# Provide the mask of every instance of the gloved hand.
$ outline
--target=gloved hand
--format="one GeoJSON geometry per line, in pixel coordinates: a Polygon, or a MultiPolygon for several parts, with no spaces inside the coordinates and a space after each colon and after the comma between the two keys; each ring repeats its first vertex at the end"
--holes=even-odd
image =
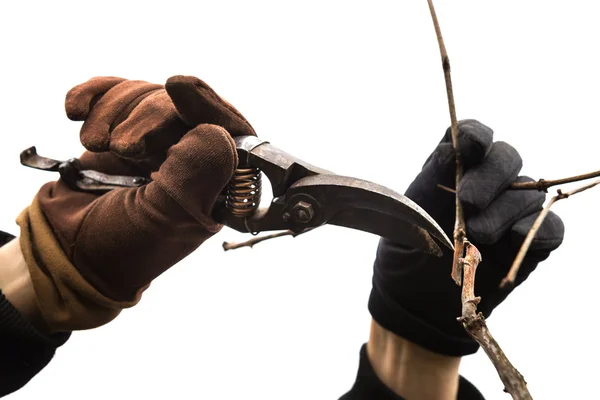
{"type": "MultiPolygon", "coordinates": [[[[483,258],[476,275],[475,294],[483,298],[478,308],[487,318],[511,291],[499,288],[499,284],[508,271],[525,237],[543,206],[545,193],[534,190],[511,190],[507,188],[513,181],[532,181],[531,177],[519,176],[522,165],[521,157],[513,147],[504,142],[493,142],[493,131],[476,120],[464,120],[459,125],[458,143],[465,167],[464,177],[458,189],[458,195],[464,206],[468,239],[479,248],[483,258]]],[[[465,331],[456,318],[461,315],[460,288],[451,280],[452,252],[445,248],[443,257],[437,258],[386,240],[380,240],[374,267],[373,286],[369,301],[369,309],[373,319],[386,329],[434,352],[452,356],[461,356],[476,352],[479,346],[465,331]]],[[[440,225],[450,238],[453,234],[455,211],[454,195],[439,188],[438,184],[454,188],[455,174],[455,157],[449,128],[443,139],[427,160],[421,172],[411,184],[405,194],[428,212],[440,225]]],[[[551,211],[534,240],[517,277],[516,286],[520,285],[536,267],[543,260],[562,243],[564,232],[563,222],[551,211]]]]}
{"type": "Polygon", "coordinates": [[[68,118],[85,121],[81,129],[81,142],[88,150],[80,158],[83,169],[93,169],[110,174],[152,177],[152,182],[139,188],[121,188],[102,195],[73,191],[61,180],[45,184],[38,192],[33,202],[17,219],[21,229],[21,247],[30,270],[42,316],[50,331],[65,331],[97,327],[115,318],[122,309],[135,305],[152,280],[192,252],[222,227],[210,218],[217,197],[228,183],[237,164],[237,151],[231,135],[255,135],[254,130],[242,115],[198,78],[175,76],[168,80],[165,87],[144,82],[105,77],[93,79],[72,89],[65,98],[68,118]]]}

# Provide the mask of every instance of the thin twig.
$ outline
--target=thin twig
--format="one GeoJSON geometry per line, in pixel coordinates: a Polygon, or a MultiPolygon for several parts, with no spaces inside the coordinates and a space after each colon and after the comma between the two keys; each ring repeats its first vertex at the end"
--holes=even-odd
{"type": "Polygon", "coordinates": [[[462,260],[464,272],[463,277],[462,300],[462,316],[458,318],[468,333],[479,343],[494,365],[505,387],[505,391],[509,393],[514,399],[525,400],[531,400],[532,397],[527,388],[526,382],[523,377],[519,372],[510,362],[498,343],[493,337],[486,325],[485,319],[482,314],[477,312],[477,305],[480,301],[480,297],[475,296],[474,291],[476,270],[482,259],[480,254],[476,247],[470,243],[466,241],[466,257],[462,260]]]}
{"type": "Polygon", "coordinates": [[[509,188],[519,190],[533,189],[541,191],[547,191],[548,188],[553,186],[575,182],[589,179],[594,178],[600,176],[600,171],[596,171],[590,173],[574,176],[566,178],[553,180],[549,180],[541,179],[536,182],[513,182],[509,188]]]}
{"type": "Polygon", "coordinates": [[[441,189],[450,193],[455,194],[457,193],[455,189],[451,188],[441,184],[437,184],[437,187],[441,189]]]}
{"type": "Polygon", "coordinates": [[[512,287],[515,281],[521,265],[534,238],[554,203],[559,200],[564,199],[600,184],[600,179],[593,182],[568,192],[564,193],[560,190],[557,191],[557,195],[551,198],[543,210],[542,210],[532,226],[525,239],[506,277],[501,282],[499,287],[504,288],[512,287]]]}
{"type": "Polygon", "coordinates": [[[251,248],[255,245],[264,241],[285,236],[289,236],[296,237],[313,229],[307,229],[303,231],[298,233],[288,230],[275,233],[262,236],[257,236],[253,238],[243,242],[223,242],[222,246],[225,251],[237,249],[244,247],[249,247],[251,248]]]}
{"type": "MultiPolygon", "coordinates": [[[[455,104],[451,76],[451,71],[450,62],[444,42],[440,27],[432,0],[428,0],[428,3],[440,51],[446,88],[451,124],[452,141],[456,157],[456,176],[455,187],[458,188],[463,176],[463,168],[462,161],[458,145],[458,123],[456,115],[455,104]]],[[[457,285],[461,285],[462,275],[462,266],[460,262],[464,253],[464,242],[466,239],[466,232],[463,208],[458,196],[456,196],[455,204],[456,212],[456,216],[454,230],[454,240],[455,250],[453,259],[452,276],[457,285]]]]}
{"type": "MultiPolygon", "coordinates": [[[[593,178],[600,176],[600,171],[596,171],[584,174],[560,179],[552,180],[540,179],[534,182],[513,182],[508,189],[517,190],[535,190],[547,192],[547,189],[554,186],[576,182],[593,178]]],[[[445,191],[456,194],[456,190],[447,186],[441,184],[437,184],[437,187],[445,191]]]]}

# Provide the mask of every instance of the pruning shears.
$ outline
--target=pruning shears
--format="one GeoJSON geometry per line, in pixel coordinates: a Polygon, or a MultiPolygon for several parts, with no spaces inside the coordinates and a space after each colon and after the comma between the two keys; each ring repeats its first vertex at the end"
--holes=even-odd
{"type": "MultiPolygon", "coordinates": [[[[351,177],[341,176],[307,163],[254,136],[240,136],[235,138],[239,159],[239,164],[227,188],[218,199],[212,213],[214,220],[240,232],[255,233],[270,231],[289,230],[298,233],[327,224],[350,228],[370,233],[440,256],[441,250],[437,242],[453,250],[452,242],[432,217],[410,199],[390,189],[375,183],[351,177]],[[262,188],[261,179],[263,174],[270,180],[273,198],[268,207],[259,207],[262,188]]],[[[150,183],[149,178],[143,177],[109,175],[98,171],[82,169],[78,159],[59,161],[38,155],[35,146],[21,152],[21,163],[26,166],[42,170],[60,172],[60,177],[73,190],[103,193],[113,190],[139,187],[150,183]]]]}

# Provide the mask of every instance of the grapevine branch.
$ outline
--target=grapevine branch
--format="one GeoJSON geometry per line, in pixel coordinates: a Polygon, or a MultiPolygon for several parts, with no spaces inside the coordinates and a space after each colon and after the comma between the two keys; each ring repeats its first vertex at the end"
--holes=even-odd
{"type": "MultiPolygon", "coordinates": [[[[489,331],[482,314],[477,312],[477,305],[481,299],[474,296],[475,272],[482,257],[476,247],[467,241],[463,209],[457,193],[455,194],[456,210],[456,215],[454,231],[455,249],[452,270],[452,277],[457,284],[462,284],[462,298],[463,310],[462,315],[459,319],[468,333],[480,344],[492,362],[505,386],[505,390],[516,400],[528,400],[532,399],[522,375],[513,366],[489,331]],[[462,258],[466,247],[467,252],[464,258],[462,258]]],[[[452,86],[449,60],[432,0],[428,0],[429,7],[441,54],[451,121],[452,140],[456,155],[456,188],[458,188],[463,175],[463,167],[457,143],[458,128],[452,86]]]]}
{"type": "Polygon", "coordinates": [[[532,398],[527,388],[524,378],[512,364],[504,353],[497,341],[493,337],[486,324],[485,319],[482,314],[477,312],[477,306],[482,298],[474,295],[475,277],[476,270],[482,259],[478,249],[467,241],[465,258],[461,260],[463,265],[462,308],[462,316],[458,318],[467,332],[480,344],[494,365],[505,388],[505,391],[511,394],[514,399],[518,399],[531,400],[532,398]]]}
{"type": "MultiPolygon", "coordinates": [[[[428,0],[429,7],[440,51],[441,56],[447,95],[451,124],[451,131],[453,147],[455,151],[456,169],[456,174],[455,187],[458,188],[463,176],[463,167],[461,155],[458,146],[458,127],[452,83],[450,62],[432,0],[428,0]]],[[[454,253],[452,271],[451,275],[457,285],[461,285],[462,275],[462,265],[460,261],[464,253],[464,243],[466,240],[466,231],[463,208],[458,196],[455,196],[455,207],[456,213],[454,232],[454,245],[455,249],[454,253]]]]}

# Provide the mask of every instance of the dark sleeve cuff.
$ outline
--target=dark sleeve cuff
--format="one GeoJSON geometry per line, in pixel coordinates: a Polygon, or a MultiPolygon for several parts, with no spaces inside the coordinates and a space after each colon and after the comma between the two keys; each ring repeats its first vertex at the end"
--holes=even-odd
{"type": "Polygon", "coordinates": [[[57,348],[66,342],[70,336],[70,333],[60,333],[52,335],[45,335],[35,329],[5,297],[0,290],[0,355],[0,398],[21,388],[43,369],[53,357],[57,348]]]}
{"type": "Polygon", "coordinates": [[[387,330],[416,344],[439,354],[450,356],[459,357],[475,353],[479,349],[479,345],[476,341],[469,337],[461,337],[451,336],[412,314],[396,303],[386,300],[379,290],[372,290],[370,296],[368,304],[368,308],[371,315],[374,320],[387,330]]]}
{"type": "MultiPolygon", "coordinates": [[[[361,347],[360,354],[360,359],[358,371],[355,383],[349,392],[343,395],[339,400],[406,400],[397,395],[388,388],[376,375],[371,365],[367,355],[366,344],[361,347]]],[[[485,400],[483,396],[473,384],[460,375],[459,386],[457,400],[485,400]]]]}
{"type": "Polygon", "coordinates": [[[355,382],[350,391],[343,395],[339,400],[405,400],[405,399],[397,395],[388,388],[376,375],[371,365],[367,355],[367,345],[364,343],[360,350],[360,357],[359,366],[355,382]]]}
{"type": "MultiPolygon", "coordinates": [[[[70,332],[46,335],[38,331],[6,298],[0,288],[0,397],[5,396],[19,389],[28,382],[48,364],[53,357],[57,348],[64,344],[70,337],[70,332]]],[[[0,231],[0,247],[14,239],[13,235],[0,231]]]]}
{"type": "MultiPolygon", "coordinates": [[[[71,332],[63,332],[50,335],[43,334],[34,327],[6,298],[0,288],[0,338],[4,339],[12,337],[21,341],[29,342],[57,348],[61,346],[67,341],[70,336],[71,332]]],[[[6,346],[6,341],[0,342],[0,348],[6,346]]]]}
{"type": "Polygon", "coordinates": [[[1,247],[16,238],[15,237],[15,236],[11,234],[1,231],[0,232],[0,247],[1,247]]]}

